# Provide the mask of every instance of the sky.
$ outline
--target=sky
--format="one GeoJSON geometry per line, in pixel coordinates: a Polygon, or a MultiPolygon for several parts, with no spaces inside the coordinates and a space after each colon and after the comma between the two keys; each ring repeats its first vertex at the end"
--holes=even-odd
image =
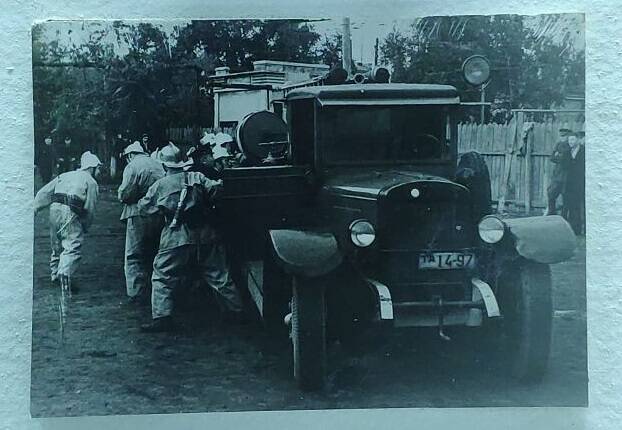
{"type": "MultiPolygon", "coordinates": [[[[407,32],[416,18],[399,20],[363,20],[355,18],[351,18],[352,55],[355,62],[374,63],[374,45],[377,37],[381,44],[384,39],[394,28],[403,32],[407,32]]],[[[86,42],[94,30],[109,29],[106,40],[113,44],[117,53],[123,55],[126,51],[126,46],[118,43],[112,29],[112,21],[51,21],[45,23],[44,37],[50,40],[57,39],[63,44],[80,44],[86,42]]],[[[584,43],[585,37],[584,19],[582,15],[568,15],[566,19],[554,26],[544,25],[542,20],[545,16],[539,15],[527,17],[523,25],[539,28],[556,42],[558,35],[565,34],[564,30],[569,27],[576,30],[573,35],[575,44],[584,43]]],[[[343,31],[342,18],[319,20],[312,23],[315,30],[324,38],[343,31]]],[[[168,34],[174,31],[175,26],[182,27],[190,21],[182,19],[178,20],[158,20],[138,21],[126,20],[127,23],[149,22],[158,25],[168,34]]]]}
{"type": "MultiPolygon", "coordinates": [[[[49,40],[57,39],[63,44],[69,45],[73,43],[79,45],[87,41],[92,32],[108,28],[108,37],[104,39],[115,46],[115,51],[121,55],[127,51],[123,44],[118,44],[112,28],[112,21],[49,21],[44,24],[44,37],[49,40]]],[[[374,59],[374,46],[376,37],[381,40],[395,27],[406,31],[411,24],[413,20],[387,21],[366,21],[351,19],[352,51],[354,60],[366,63],[372,63],[374,59]]],[[[343,29],[342,19],[328,19],[311,23],[314,28],[320,35],[329,37],[336,33],[341,33],[343,29]]],[[[149,22],[160,26],[165,32],[170,34],[176,26],[183,26],[190,22],[186,20],[162,20],[134,21],[128,20],[127,23],[149,22]]]]}

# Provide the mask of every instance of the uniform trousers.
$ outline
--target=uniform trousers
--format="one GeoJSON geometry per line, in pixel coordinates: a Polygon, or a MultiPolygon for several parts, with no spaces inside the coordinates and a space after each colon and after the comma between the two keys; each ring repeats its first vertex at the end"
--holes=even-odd
{"type": "Polygon", "coordinates": [[[61,276],[71,277],[76,271],[79,265],[81,258],[81,249],[84,238],[84,230],[81,222],[77,214],[70,209],[70,207],[59,203],[52,203],[50,207],[50,235],[52,252],[50,260],[51,278],[53,282],[61,276]]]}
{"type": "Polygon", "coordinates": [[[174,297],[175,292],[185,280],[193,276],[200,279],[217,293],[217,298],[222,308],[229,311],[236,312],[242,311],[242,305],[239,293],[230,275],[226,260],[225,248],[221,243],[215,241],[208,244],[189,244],[159,251],[154,260],[152,280],[152,315],[153,319],[169,316],[173,313],[174,297]]]}

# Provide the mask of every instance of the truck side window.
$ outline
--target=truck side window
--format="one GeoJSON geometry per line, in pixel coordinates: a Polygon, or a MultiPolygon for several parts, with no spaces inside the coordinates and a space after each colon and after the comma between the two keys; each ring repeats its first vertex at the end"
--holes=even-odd
{"type": "Polygon", "coordinates": [[[312,165],[314,158],[315,125],[314,117],[315,113],[314,104],[314,100],[311,99],[307,100],[299,100],[292,103],[288,108],[288,121],[290,125],[290,142],[293,150],[292,157],[293,163],[299,165],[312,165]]]}

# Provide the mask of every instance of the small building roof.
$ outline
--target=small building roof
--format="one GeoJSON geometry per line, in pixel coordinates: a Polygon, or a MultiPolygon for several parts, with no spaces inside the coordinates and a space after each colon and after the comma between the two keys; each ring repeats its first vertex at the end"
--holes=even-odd
{"type": "Polygon", "coordinates": [[[459,94],[455,87],[447,85],[423,84],[391,84],[358,84],[315,86],[297,88],[287,93],[286,99],[291,100],[310,98],[317,99],[321,106],[334,105],[395,105],[424,104],[460,104],[459,94]]]}

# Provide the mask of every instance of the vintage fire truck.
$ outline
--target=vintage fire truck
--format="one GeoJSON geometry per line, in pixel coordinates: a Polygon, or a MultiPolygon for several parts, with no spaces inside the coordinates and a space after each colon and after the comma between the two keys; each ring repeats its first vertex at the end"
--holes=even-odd
{"type": "Polygon", "coordinates": [[[491,214],[490,179],[485,162],[478,153],[457,154],[457,117],[461,100],[455,87],[445,85],[378,83],[310,86],[292,90],[285,97],[287,122],[267,111],[250,115],[238,126],[238,143],[253,166],[225,169],[221,209],[228,222],[226,238],[230,248],[230,258],[239,286],[247,290],[266,328],[291,339],[294,375],[302,390],[320,389],[325,381],[327,345],[335,339],[345,342],[360,337],[375,323],[390,331],[393,327],[436,327],[440,336],[447,339],[447,326],[482,327],[502,354],[509,372],[521,379],[536,380],[544,374],[549,354],[552,311],[550,265],[572,257],[576,238],[563,217],[555,216],[508,219],[491,214]]]}

